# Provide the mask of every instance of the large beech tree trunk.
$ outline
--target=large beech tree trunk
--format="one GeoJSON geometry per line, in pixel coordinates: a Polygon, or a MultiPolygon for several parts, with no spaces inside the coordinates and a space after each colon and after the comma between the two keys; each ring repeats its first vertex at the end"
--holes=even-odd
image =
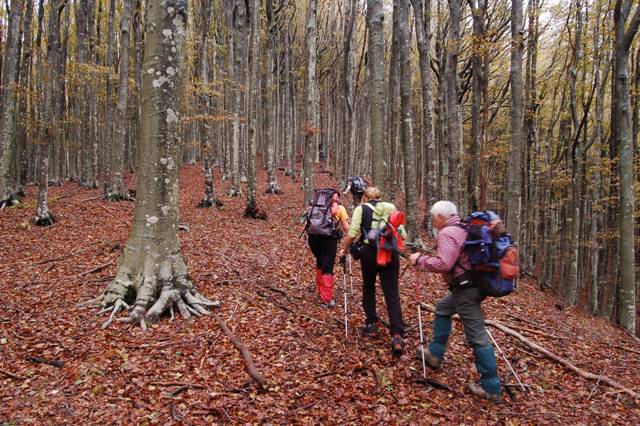
{"type": "Polygon", "coordinates": [[[207,300],[199,294],[189,276],[185,260],[181,254],[178,238],[178,212],[179,170],[181,155],[179,136],[180,123],[179,98],[182,88],[183,59],[188,7],[186,0],[167,0],[148,3],[145,42],[144,74],[142,90],[144,98],[138,147],[138,180],[134,221],[117,275],[100,296],[99,301],[103,308],[112,310],[110,318],[103,326],[108,326],[116,314],[129,305],[134,305],[127,321],[138,323],[145,329],[145,321],[155,321],[164,311],[177,309],[184,318],[208,314],[208,308],[218,304],[207,300]]]}
{"type": "Polygon", "coordinates": [[[636,300],[634,226],[634,180],[633,159],[634,151],[632,133],[629,57],[633,40],[640,26],[640,5],[636,6],[634,15],[629,19],[632,4],[632,0],[617,0],[614,15],[615,49],[615,63],[614,86],[616,101],[614,106],[616,133],[619,161],[618,167],[619,183],[618,225],[619,239],[619,252],[618,265],[620,273],[620,281],[617,308],[617,321],[628,330],[635,334],[636,330],[636,300]]]}
{"type": "Polygon", "coordinates": [[[385,112],[386,104],[384,50],[384,9],[382,0],[369,0],[367,4],[367,23],[369,31],[368,50],[370,73],[369,86],[371,139],[372,161],[372,176],[373,182],[381,191],[386,196],[385,174],[388,166],[385,144],[386,137],[385,130],[385,112]]]}
{"type": "Polygon", "coordinates": [[[13,204],[16,200],[12,187],[10,170],[11,156],[15,133],[15,111],[16,91],[15,85],[19,52],[18,51],[18,39],[22,4],[22,0],[12,0],[9,15],[8,32],[2,65],[2,100],[0,122],[1,126],[0,133],[0,207],[13,204]]]}

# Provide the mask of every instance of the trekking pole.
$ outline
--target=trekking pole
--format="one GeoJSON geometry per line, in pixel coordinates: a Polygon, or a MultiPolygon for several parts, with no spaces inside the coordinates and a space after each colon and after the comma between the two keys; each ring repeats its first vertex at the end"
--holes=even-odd
{"type": "Polygon", "coordinates": [[[298,274],[297,281],[296,279],[297,284],[300,284],[300,278],[304,265],[305,257],[306,259],[307,244],[305,243],[302,256],[301,263],[298,274]]]}
{"type": "Polygon", "coordinates": [[[423,377],[426,381],[427,378],[426,371],[426,363],[424,351],[424,339],[422,319],[420,299],[420,286],[419,281],[416,281],[416,296],[418,316],[418,320],[420,340],[420,349],[422,364],[423,373],[423,377]]]}
{"type": "Polygon", "coordinates": [[[523,385],[516,372],[509,361],[505,354],[497,343],[490,331],[489,332],[489,329],[486,330],[494,345],[497,349],[500,354],[505,361],[510,370],[514,376],[518,384],[523,391],[524,392],[526,392],[525,386],[523,385]]]}
{"type": "Polygon", "coordinates": [[[349,269],[350,285],[350,293],[353,293],[353,276],[352,265],[352,261],[350,256],[348,256],[348,265],[349,269]]]}
{"type": "Polygon", "coordinates": [[[343,292],[344,302],[343,306],[344,314],[345,334],[345,338],[348,339],[348,301],[347,284],[346,273],[347,275],[346,266],[346,260],[344,257],[341,259],[343,268],[343,292]]]}

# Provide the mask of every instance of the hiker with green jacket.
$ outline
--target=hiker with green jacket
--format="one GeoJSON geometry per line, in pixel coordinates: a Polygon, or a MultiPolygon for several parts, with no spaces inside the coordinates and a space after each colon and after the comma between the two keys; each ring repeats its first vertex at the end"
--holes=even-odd
{"type": "MultiPolygon", "coordinates": [[[[390,260],[384,267],[378,264],[378,251],[375,244],[375,240],[370,241],[369,235],[380,227],[382,222],[392,213],[396,210],[394,205],[380,200],[381,196],[380,191],[375,187],[368,187],[364,193],[362,201],[353,211],[350,228],[344,242],[344,246],[338,256],[343,256],[348,253],[361,262],[363,285],[363,297],[362,304],[366,317],[365,324],[361,329],[361,334],[366,337],[376,337],[380,334],[379,327],[380,320],[376,312],[376,277],[380,275],[380,282],[383,292],[389,317],[392,352],[397,355],[402,354],[404,346],[403,338],[405,326],[403,320],[400,301],[399,280],[399,256],[397,251],[390,254],[390,260]]],[[[401,225],[397,230],[402,238],[406,238],[406,232],[401,225]]]]}

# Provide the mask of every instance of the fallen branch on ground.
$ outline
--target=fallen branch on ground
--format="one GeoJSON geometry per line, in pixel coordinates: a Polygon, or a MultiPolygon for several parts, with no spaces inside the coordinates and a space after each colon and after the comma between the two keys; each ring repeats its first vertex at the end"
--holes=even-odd
{"type": "MultiPolygon", "coordinates": [[[[550,359],[562,365],[568,369],[574,372],[583,378],[589,380],[599,381],[628,394],[636,399],[640,399],[640,394],[630,389],[618,382],[606,376],[594,374],[581,369],[568,360],[563,358],[534,342],[528,339],[521,334],[498,322],[493,320],[485,320],[485,324],[494,327],[511,336],[517,339],[528,347],[545,355],[550,359]]],[[[435,313],[435,308],[431,305],[424,303],[420,303],[424,308],[435,313]]],[[[452,318],[457,321],[461,321],[458,315],[454,315],[452,318]]]]}
{"type": "Polygon", "coordinates": [[[265,388],[267,383],[266,379],[258,372],[250,352],[246,345],[237,338],[229,329],[226,324],[218,315],[214,315],[214,318],[219,325],[223,332],[240,352],[243,358],[246,370],[249,375],[253,379],[263,388],[265,388]]]}
{"type": "Polygon", "coordinates": [[[104,269],[113,264],[113,260],[111,260],[107,262],[91,269],[85,271],[78,274],[79,277],[87,275],[98,272],[104,269]]]}
{"type": "Polygon", "coordinates": [[[26,358],[26,360],[35,363],[42,363],[47,364],[53,366],[57,368],[60,368],[64,367],[64,361],[56,360],[49,360],[44,358],[31,356],[26,358]]]}
{"type": "Polygon", "coordinates": [[[24,380],[28,377],[24,377],[10,372],[2,369],[0,369],[0,372],[8,377],[18,380],[24,380]]]}

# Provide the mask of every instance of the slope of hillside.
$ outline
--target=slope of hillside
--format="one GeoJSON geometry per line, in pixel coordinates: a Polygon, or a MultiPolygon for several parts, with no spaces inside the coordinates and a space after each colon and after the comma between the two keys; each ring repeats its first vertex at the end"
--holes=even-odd
{"type": "MultiPolygon", "coordinates": [[[[181,185],[181,220],[190,230],[181,232],[181,243],[192,276],[203,294],[224,303],[216,312],[252,352],[257,368],[269,381],[268,390],[260,390],[250,381],[239,353],[210,316],[190,321],[165,319],[146,332],[117,323],[101,331],[102,315],[76,304],[97,296],[114,274],[119,250],[126,240],[133,203],[107,203],[97,199],[98,192],[79,190],[74,182],[51,190],[51,208],[61,221],[47,230],[19,225],[30,220],[34,209],[33,187],[24,207],[0,211],[0,424],[133,423],[276,423],[511,424],[639,424],[640,402],[601,383],[586,380],[494,329],[493,334],[530,390],[513,402],[497,407],[469,396],[464,390],[466,383],[476,378],[471,350],[464,345],[460,325],[456,325],[443,371],[430,376],[452,388],[453,392],[432,389],[418,383],[422,368],[409,354],[418,343],[417,320],[413,284],[420,279],[425,302],[434,303],[446,290],[438,278],[408,270],[401,282],[409,352],[398,360],[390,356],[386,338],[374,341],[358,339],[355,328],[361,324],[359,269],[354,273],[354,294],[350,295],[349,338],[345,340],[341,301],[334,311],[319,308],[313,288],[311,258],[300,235],[301,184],[280,176],[284,196],[259,196],[270,217],[267,222],[241,218],[245,199],[224,197],[223,209],[196,209],[202,187],[199,167],[184,167],[181,185]],[[61,361],[58,367],[32,361],[30,357],[61,361]]],[[[640,343],[610,323],[570,308],[560,310],[553,295],[540,292],[532,282],[522,281],[516,295],[484,303],[487,317],[513,326],[524,335],[589,372],[610,376],[631,389],[640,386],[640,343]]],[[[329,174],[317,175],[322,184],[330,185],[329,174]]],[[[508,371],[503,359],[498,359],[500,373],[508,371]]],[[[342,289],[337,290],[337,300],[342,301],[342,289]]],[[[222,182],[218,192],[224,193],[226,182],[222,182]]],[[[385,312],[380,292],[380,312],[385,312]]]]}

